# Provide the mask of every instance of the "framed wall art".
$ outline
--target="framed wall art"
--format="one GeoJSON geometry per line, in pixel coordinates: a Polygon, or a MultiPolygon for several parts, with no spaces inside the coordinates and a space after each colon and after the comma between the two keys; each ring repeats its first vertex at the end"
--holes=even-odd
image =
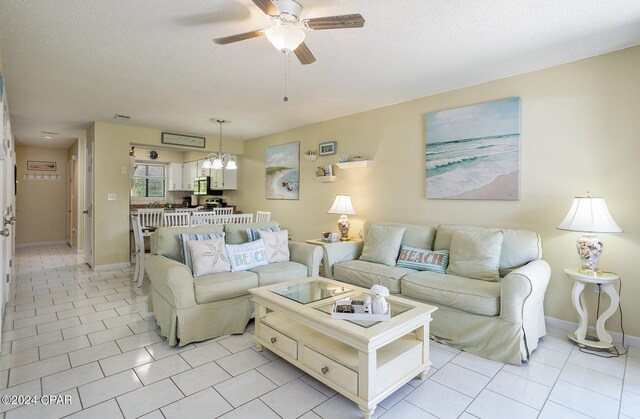
{"type": "Polygon", "coordinates": [[[27,161],[27,170],[32,171],[56,171],[57,169],[57,163],[55,162],[41,161],[27,161]]]}
{"type": "Polygon", "coordinates": [[[427,113],[426,118],[426,197],[440,199],[515,200],[519,199],[520,147],[520,97],[513,97],[504,99],[451,109],[427,113]]]}
{"type": "Polygon", "coordinates": [[[162,132],[161,137],[161,143],[166,144],[185,146],[192,147],[201,148],[205,148],[205,144],[206,140],[204,137],[200,137],[185,135],[162,132]]]}
{"type": "Polygon", "coordinates": [[[337,145],[337,141],[333,141],[329,142],[321,143],[319,145],[319,155],[321,156],[325,156],[332,155],[336,154],[337,145]]]}
{"type": "Polygon", "coordinates": [[[268,147],[266,148],[265,179],[265,195],[267,199],[298,200],[299,196],[300,177],[299,172],[300,150],[300,142],[294,142],[285,144],[268,147]]]}

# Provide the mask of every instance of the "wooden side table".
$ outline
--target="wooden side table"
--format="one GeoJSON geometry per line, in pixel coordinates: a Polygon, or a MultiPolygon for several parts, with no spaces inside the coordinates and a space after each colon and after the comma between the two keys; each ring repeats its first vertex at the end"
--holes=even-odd
{"type": "Polygon", "coordinates": [[[604,328],[606,320],[612,316],[618,308],[619,300],[619,296],[613,284],[619,279],[618,275],[611,273],[607,273],[589,274],[580,272],[577,268],[567,268],[563,270],[567,276],[575,280],[575,282],[572,293],[572,302],[575,309],[578,313],[580,317],[579,326],[575,333],[567,335],[570,339],[583,346],[600,349],[608,349],[614,346],[612,337],[604,328]],[[588,324],[588,315],[584,299],[583,290],[587,284],[596,284],[601,285],[602,290],[610,297],[610,307],[597,318],[596,327],[597,340],[587,340],[586,335],[588,324]]]}

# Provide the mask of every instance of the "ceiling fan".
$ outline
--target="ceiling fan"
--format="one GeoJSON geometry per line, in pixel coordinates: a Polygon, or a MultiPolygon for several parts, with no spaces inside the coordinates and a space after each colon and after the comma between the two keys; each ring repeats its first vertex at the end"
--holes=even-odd
{"type": "Polygon", "coordinates": [[[252,0],[264,13],[271,17],[273,25],[268,28],[220,38],[213,39],[216,44],[223,45],[258,37],[265,35],[275,48],[287,54],[293,52],[303,65],[314,63],[316,59],[304,42],[305,36],[305,30],[318,30],[348,28],[359,28],[364,26],[365,20],[360,14],[353,14],[307,19],[300,19],[302,7],[296,0],[252,0]]]}

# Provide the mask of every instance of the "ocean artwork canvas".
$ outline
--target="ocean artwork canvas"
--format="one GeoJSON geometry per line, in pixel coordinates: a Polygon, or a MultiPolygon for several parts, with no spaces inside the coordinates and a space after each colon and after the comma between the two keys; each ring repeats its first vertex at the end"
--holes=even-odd
{"type": "Polygon", "coordinates": [[[520,143],[520,97],[513,97],[505,99],[456,108],[427,113],[426,118],[426,197],[440,199],[515,200],[519,199],[520,143]]]}
{"type": "Polygon", "coordinates": [[[293,142],[266,148],[266,162],[265,189],[266,199],[272,199],[295,200],[299,199],[299,158],[300,142],[293,142]]]}

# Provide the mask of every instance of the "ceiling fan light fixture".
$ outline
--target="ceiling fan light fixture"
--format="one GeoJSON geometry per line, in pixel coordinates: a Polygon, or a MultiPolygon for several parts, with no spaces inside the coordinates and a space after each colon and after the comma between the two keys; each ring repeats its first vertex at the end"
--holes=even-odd
{"type": "Polygon", "coordinates": [[[276,24],[276,25],[266,30],[265,33],[267,38],[274,47],[278,50],[285,53],[289,53],[295,50],[305,39],[305,32],[300,26],[287,24],[276,24]]]}

